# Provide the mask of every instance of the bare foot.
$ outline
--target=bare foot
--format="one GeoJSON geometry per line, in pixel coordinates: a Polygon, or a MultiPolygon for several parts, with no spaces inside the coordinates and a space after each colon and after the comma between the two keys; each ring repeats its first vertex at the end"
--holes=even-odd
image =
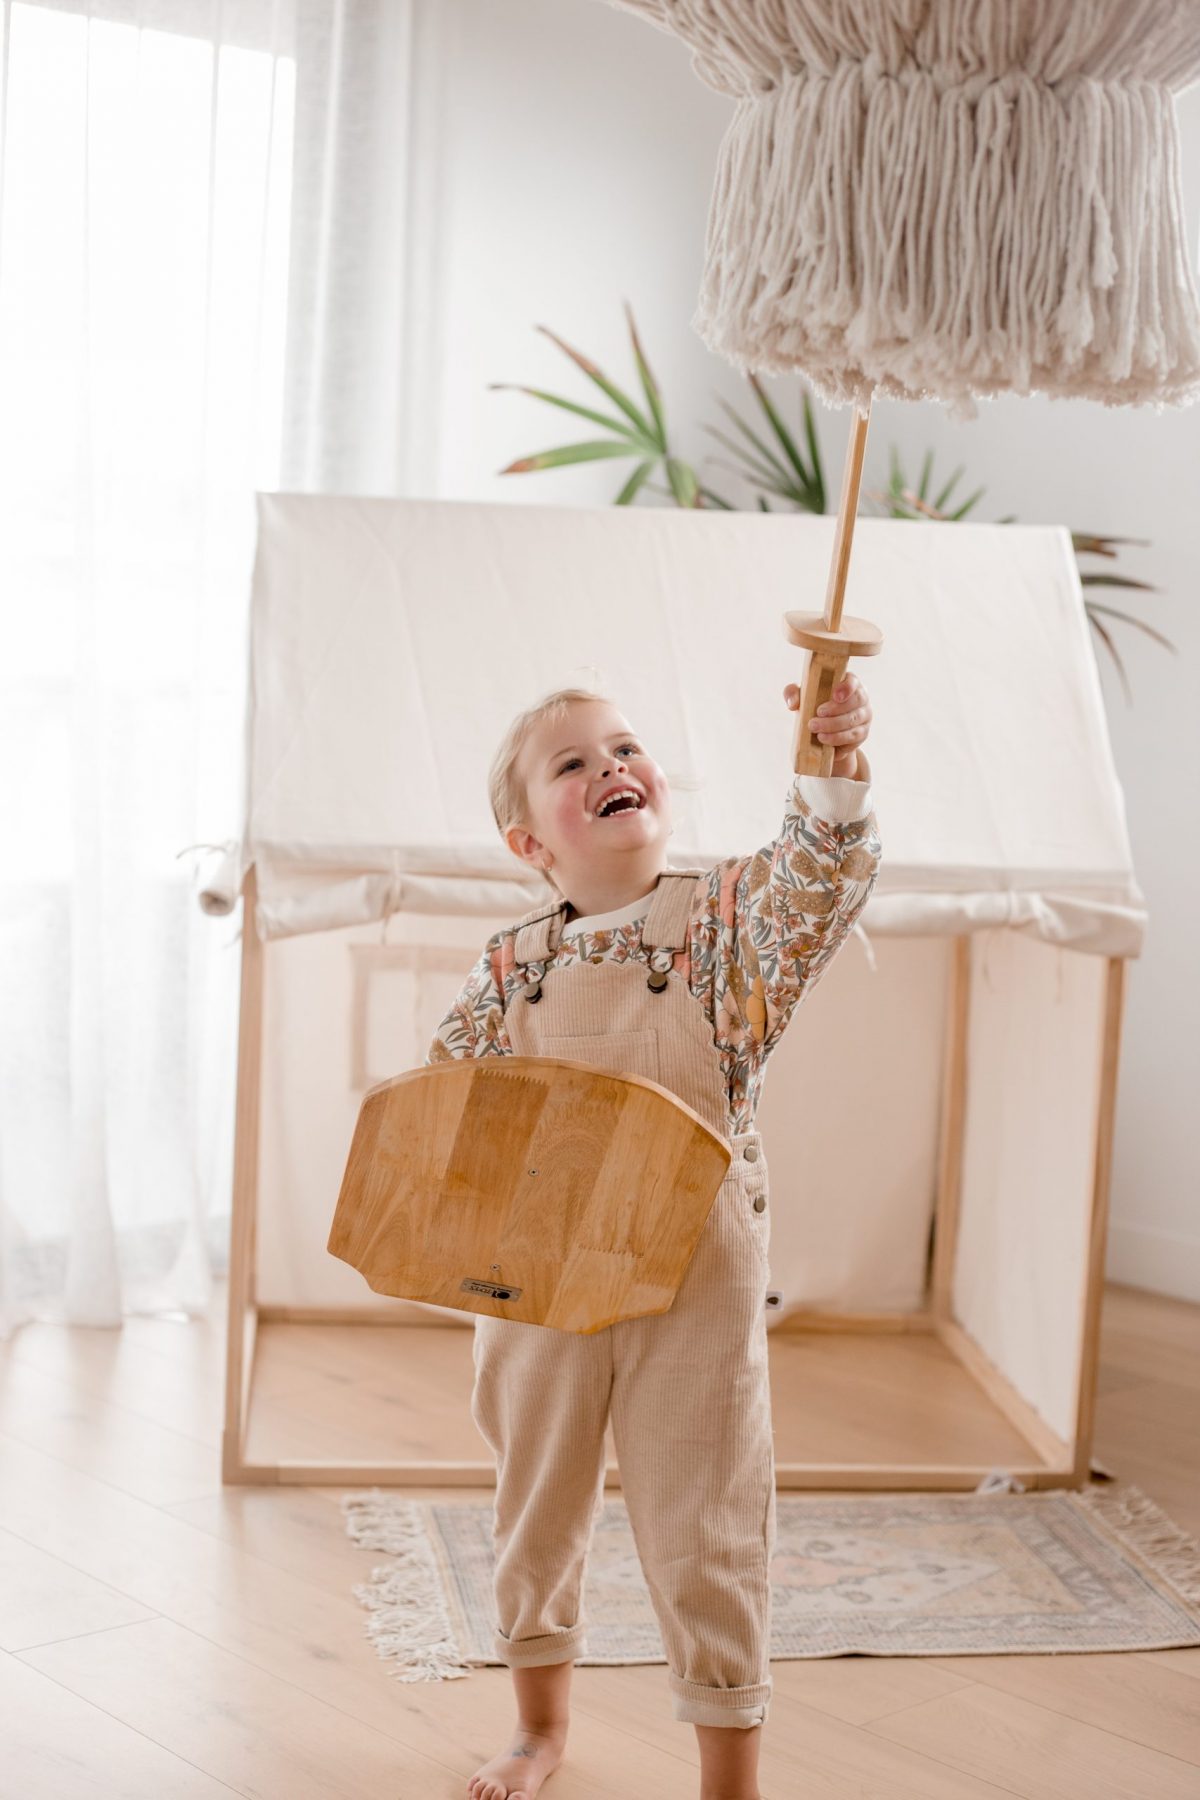
{"type": "Polygon", "coordinates": [[[528,1731],[518,1725],[511,1740],[511,1749],[486,1763],[471,1779],[466,1790],[471,1800],[533,1800],[543,1783],[561,1761],[566,1737],[566,1727],[549,1733],[528,1731]]]}

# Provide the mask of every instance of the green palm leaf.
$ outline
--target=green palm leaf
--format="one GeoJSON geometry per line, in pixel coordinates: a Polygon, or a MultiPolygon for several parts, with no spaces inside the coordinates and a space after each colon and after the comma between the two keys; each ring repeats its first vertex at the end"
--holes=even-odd
{"type": "Polygon", "coordinates": [[[943,510],[946,502],[954,488],[965,471],[961,464],[953,473],[949,480],[939,494],[934,498],[932,505],[939,512],[943,510]]]}
{"type": "Polygon", "coordinates": [[[804,389],[802,400],[806,437],[811,463],[813,502],[811,510],[822,515],[826,509],[826,493],[822,462],[816,430],[814,414],[809,393],[804,389]]]}
{"type": "Polygon", "coordinates": [[[657,429],[657,442],[659,450],[665,453],[667,445],[666,428],[659,389],[644,355],[638,335],[631,306],[626,300],[625,309],[635,360],[644,391],[657,429]]]}
{"type": "MultiPolygon", "coordinates": [[[[735,426],[739,429],[769,467],[775,471],[777,477],[786,487],[792,480],[787,471],[760,437],[755,433],[730,404],[723,399],[719,399],[719,403],[735,426]]],[[[717,433],[713,432],[719,441],[729,443],[717,433]]]]}
{"type": "Polygon", "coordinates": [[[666,448],[657,438],[655,425],[637,408],[633,401],[588,358],[568,344],[546,326],[540,325],[536,328],[545,335],[571,359],[630,419],[642,436],[655,442],[661,452],[666,448]]]}
{"type": "Polygon", "coordinates": [[[623,421],[595,411],[569,399],[543,390],[517,384],[491,383],[488,391],[512,391],[522,393],[566,410],[630,439],[637,447],[652,451],[658,448],[652,441],[623,421]]]}
{"type": "Polygon", "coordinates": [[[951,522],[961,520],[977,503],[983,496],[985,489],[981,487],[964,502],[953,512],[945,516],[951,522]]]}
{"type": "Polygon", "coordinates": [[[1179,654],[1177,645],[1145,621],[1120,609],[1110,607],[1098,602],[1090,601],[1085,603],[1087,612],[1091,614],[1098,612],[1118,618],[1140,629],[1175,654],[1179,654]]]}
{"type": "Polygon", "coordinates": [[[962,466],[957,469],[932,501],[927,498],[933,467],[933,451],[928,451],[923,460],[919,479],[915,487],[907,482],[895,443],[889,445],[889,481],[887,491],[869,493],[869,497],[880,502],[893,518],[909,520],[928,519],[956,522],[964,518],[977,504],[986,490],[979,488],[951,512],[944,510],[946,502],[964,472],[962,466]]]}
{"type": "Polygon", "coordinates": [[[1128,704],[1132,705],[1132,695],[1125,668],[1110,634],[1099,620],[1093,616],[1089,607],[1088,612],[1090,622],[1105,645],[1117,668],[1128,704]]]}
{"type": "Polygon", "coordinates": [[[631,503],[656,466],[657,458],[650,458],[637,466],[616,497],[614,505],[627,505],[631,503]]]}
{"type": "Polygon", "coordinates": [[[596,440],[565,446],[518,459],[499,472],[505,474],[531,472],[576,463],[615,457],[626,457],[636,453],[635,447],[628,443],[609,440],[596,440]]]}
{"type": "Polygon", "coordinates": [[[759,401],[777,437],[787,459],[791,464],[799,480],[801,488],[807,493],[814,493],[813,473],[806,465],[792,437],[757,376],[750,373],[747,378],[759,401]]]}
{"type": "Polygon", "coordinates": [[[669,455],[666,461],[667,474],[673,495],[680,506],[691,508],[698,506],[700,493],[699,484],[695,474],[689,464],[669,455]]]}
{"type": "Polygon", "coordinates": [[[1111,546],[1116,545],[1132,545],[1146,548],[1149,541],[1124,537],[1118,537],[1086,532],[1071,532],[1074,549],[1078,553],[1096,554],[1114,559],[1117,553],[1111,546]]]}
{"type": "Polygon", "coordinates": [[[1152,584],[1122,575],[1096,572],[1081,573],[1081,584],[1089,586],[1116,587],[1135,589],[1150,592],[1160,591],[1152,584]]]}
{"type": "Polygon", "coordinates": [[[743,446],[714,427],[705,427],[710,435],[737,458],[732,472],[739,473],[779,494],[783,497],[798,498],[799,491],[793,478],[771,466],[759,462],[743,446]]]}

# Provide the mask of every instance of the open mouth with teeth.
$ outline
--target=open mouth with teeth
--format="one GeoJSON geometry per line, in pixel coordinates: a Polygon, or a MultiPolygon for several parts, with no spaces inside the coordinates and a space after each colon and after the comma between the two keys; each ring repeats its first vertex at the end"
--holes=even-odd
{"type": "Polygon", "coordinates": [[[644,798],[631,789],[621,789],[609,794],[597,809],[596,818],[607,818],[615,815],[641,810],[645,803],[644,798]]]}

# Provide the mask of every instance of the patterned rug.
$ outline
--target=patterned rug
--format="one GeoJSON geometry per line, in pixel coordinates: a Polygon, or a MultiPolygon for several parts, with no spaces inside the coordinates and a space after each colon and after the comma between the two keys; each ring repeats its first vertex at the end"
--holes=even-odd
{"type": "MultiPolygon", "coordinates": [[[[1095,1487],[1076,1492],[861,1495],[838,1497],[777,1495],[778,1544],[772,1564],[772,1658],[1130,1651],[1200,1646],[1200,1545],[1185,1535],[1139,1489],[1095,1487]]],[[[393,1555],[353,1591],[369,1610],[366,1633],[400,1681],[459,1678],[473,1666],[493,1664],[492,1503],[426,1503],[378,1488],[341,1499],[347,1530],[356,1544],[393,1555]]],[[[665,1662],[662,1643],[622,1498],[605,1499],[587,1565],[585,1601],[588,1653],[576,1659],[580,1666],[665,1662]]]]}

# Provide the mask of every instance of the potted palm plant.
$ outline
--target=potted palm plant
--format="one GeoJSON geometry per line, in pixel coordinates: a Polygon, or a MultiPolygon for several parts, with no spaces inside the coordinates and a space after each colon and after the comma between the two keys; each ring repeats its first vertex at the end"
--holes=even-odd
{"type": "MultiPolygon", "coordinates": [[[[524,474],[609,458],[633,463],[612,503],[629,506],[644,493],[659,494],[680,507],[742,510],[714,487],[670,441],[662,393],[646,358],[629,302],[624,303],[640,397],[633,398],[590,359],[544,325],[537,327],[603,394],[613,410],[603,411],[545,389],[510,383],[490,383],[492,391],[519,392],[599,426],[604,435],[521,456],[502,468],[500,474],[524,474]]],[[[751,423],[723,398],[718,401],[736,435],[709,425],[705,429],[734,460],[714,465],[734,475],[752,491],[751,505],[761,511],[790,510],[825,513],[827,492],[814,411],[808,389],[800,388],[800,427],[792,431],[761,378],[751,372],[746,378],[756,408],[751,423]]],[[[1119,620],[1142,631],[1176,655],[1178,647],[1147,621],[1095,598],[1094,589],[1122,589],[1157,592],[1154,586],[1115,569],[1097,570],[1079,558],[1116,560],[1119,547],[1145,541],[1086,531],[1071,531],[1089,624],[1114,661],[1128,702],[1133,702],[1126,670],[1106,619],[1119,620]]],[[[930,519],[953,523],[966,518],[984,496],[983,487],[956,502],[953,495],[965,472],[960,466],[946,481],[934,484],[932,450],[926,453],[916,482],[909,481],[894,445],[890,449],[888,487],[865,493],[881,512],[897,519],[930,519]]]]}

